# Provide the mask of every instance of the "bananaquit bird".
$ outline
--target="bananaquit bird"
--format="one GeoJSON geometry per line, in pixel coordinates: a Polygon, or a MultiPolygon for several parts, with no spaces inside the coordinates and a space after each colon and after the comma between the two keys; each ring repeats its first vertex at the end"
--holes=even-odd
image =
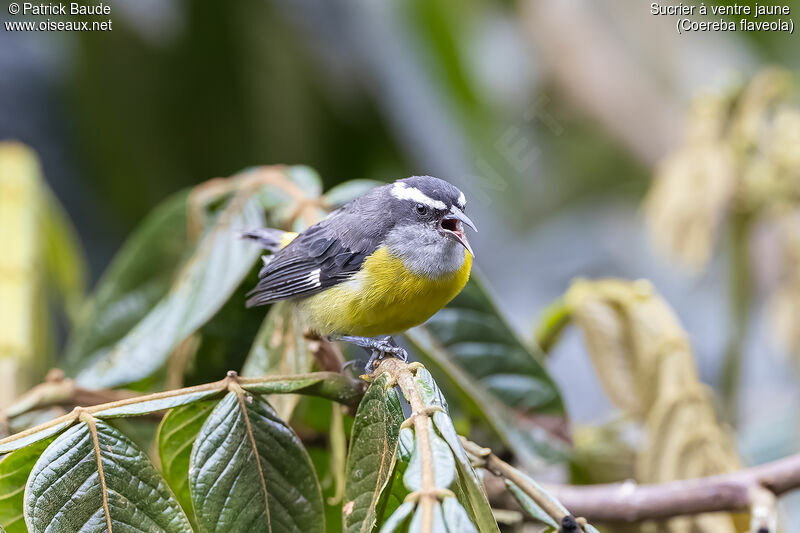
{"type": "Polygon", "coordinates": [[[391,335],[423,323],[458,294],[465,285],[470,275],[473,253],[464,231],[464,225],[477,229],[465,214],[466,200],[464,194],[448,182],[429,176],[414,176],[378,187],[333,212],[323,220],[299,234],[263,229],[246,233],[245,237],[252,238],[274,254],[263,257],[264,265],[259,274],[260,281],[248,294],[247,307],[272,303],[281,300],[294,300],[311,330],[322,336],[348,341],[372,353],[367,369],[384,354],[406,358],[405,351],[396,345],[391,335]]]}

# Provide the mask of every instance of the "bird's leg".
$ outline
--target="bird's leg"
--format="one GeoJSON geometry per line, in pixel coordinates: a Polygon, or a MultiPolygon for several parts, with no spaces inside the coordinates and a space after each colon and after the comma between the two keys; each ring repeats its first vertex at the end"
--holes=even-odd
{"type": "Polygon", "coordinates": [[[407,361],[408,357],[406,350],[396,344],[391,336],[377,337],[342,336],[340,339],[363,348],[372,354],[367,363],[366,368],[367,372],[371,370],[375,362],[380,360],[387,355],[399,358],[403,361],[407,361]]]}

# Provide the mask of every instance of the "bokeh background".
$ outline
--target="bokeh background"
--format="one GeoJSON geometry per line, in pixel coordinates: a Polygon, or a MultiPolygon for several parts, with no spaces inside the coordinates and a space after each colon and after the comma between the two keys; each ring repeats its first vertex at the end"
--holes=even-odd
{"type": "MultiPolygon", "coordinates": [[[[662,162],[687,142],[691,113],[706,95],[726,95],[741,89],[769,68],[796,69],[800,64],[799,37],[781,32],[707,32],[678,35],[673,17],[650,15],[650,4],[639,0],[495,1],[240,0],[125,0],[111,1],[113,32],[22,33],[0,30],[0,139],[20,139],[38,152],[47,181],[73,221],[89,259],[91,277],[96,280],[126,236],[152,207],[177,190],[257,164],[296,163],[315,167],[327,186],[360,177],[387,181],[414,174],[432,174],[452,181],[468,193],[470,215],[481,231],[472,238],[479,267],[513,325],[530,340],[543,309],[566,291],[574,277],[647,278],[673,307],[689,335],[702,381],[719,389],[724,358],[733,341],[741,345],[743,371],[734,420],[739,450],[746,463],[760,463],[800,449],[800,380],[794,348],[773,335],[770,299],[783,272],[773,230],[757,227],[748,235],[749,295],[742,304],[735,287],[741,285],[730,257],[738,251],[732,229],[722,222],[701,268],[686,268],[648,232],[642,205],[662,162]]],[[[579,332],[569,328],[548,357],[548,367],[561,386],[573,423],[595,427],[619,416],[597,380],[579,332]]],[[[0,19],[8,20],[5,2],[0,19]]]]}

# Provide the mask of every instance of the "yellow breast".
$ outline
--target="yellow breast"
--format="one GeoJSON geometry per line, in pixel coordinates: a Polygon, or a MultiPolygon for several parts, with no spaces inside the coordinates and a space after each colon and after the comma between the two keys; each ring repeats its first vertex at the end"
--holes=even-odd
{"type": "Polygon", "coordinates": [[[310,297],[300,303],[312,329],[323,335],[351,335],[371,337],[396,333],[422,323],[443,307],[461,291],[469,278],[473,258],[465,249],[463,265],[459,269],[437,278],[428,278],[409,271],[401,260],[384,248],[380,248],[366,259],[361,269],[352,279],[310,297]]]}

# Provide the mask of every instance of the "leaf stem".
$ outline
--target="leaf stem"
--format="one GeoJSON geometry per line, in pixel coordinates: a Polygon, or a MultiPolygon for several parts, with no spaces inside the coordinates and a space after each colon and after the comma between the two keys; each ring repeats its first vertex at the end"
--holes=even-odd
{"type": "MultiPolygon", "coordinates": [[[[357,404],[364,392],[363,383],[338,373],[328,372],[320,372],[294,375],[268,376],[257,378],[240,378],[236,372],[229,372],[225,379],[210,383],[133,397],[87,407],[77,407],[74,411],[0,440],[0,446],[18,440],[63,423],[74,423],[78,417],[75,413],[86,413],[90,415],[112,409],[158,400],[166,399],[194,393],[217,391],[221,393],[229,389],[232,383],[237,383],[243,388],[252,392],[265,391],[275,393],[286,392],[307,394],[317,396],[350,406],[357,404]],[[275,384],[310,381],[309,384],[293,388],[287,387],[283,390],[275,384]]],[[[209,397],[204,396],[186,403],[192,403],[209,397]]],[[[163,408],[152,411],[161,411],[163,408]]]]}
{"type": "Polygon", "coordinates": [[[104,512],[109,533],[113,533],[112,520],[110,514],[110,510],[108,498],[108,490],[103,465],[101,451],[96,423],[97,420],[85,409],[81,408],[77,408],[75,412],[77,419],[84,423],[88,426],[92,440],[92,445],[96,456],[97,462],[98,474],[101,487],[102,505],[104,512]]]}
{"type": "Polygon", "coordinates": [[[400,388],[411,406],[412,413],[409,418],[413,424],[415,433],[418,440],[421,463],[421,489],[418,493],[418,504],[421,510],[422,532],[433,532],[434,513],[440,491],[437,490],[435,482],[434,461],[430,431],[431,425],[430,415],[431,411],[425,403],[416,387],[414,373],[419,364],[408,364],[396,358],[388,358],[383,360],[373,375],[378,376],[384,372],[388,372],[400,388]]]}

